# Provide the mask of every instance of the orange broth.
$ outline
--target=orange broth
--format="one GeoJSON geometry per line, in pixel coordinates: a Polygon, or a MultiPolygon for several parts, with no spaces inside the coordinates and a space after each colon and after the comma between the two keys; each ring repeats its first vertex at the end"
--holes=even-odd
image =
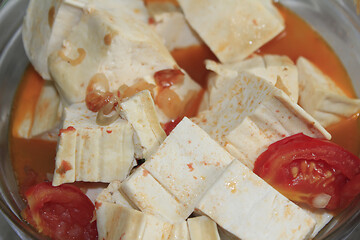
{"type": "MultiPolygon", "coordinates": [[[[11,125],[10,147],[14,170],[20,186],[21,194],[31,185],[45,180],[47,172],[53,174],[56,150],[56,143],[37,139],[22,139],[17,137],[16,133],[20,123],[28,114],[33,114],[36,102],[44,82],[31,66],[26,71],[15,98],[12,114],[11,125]]],[[[275,4],[285,18],[286,26],[285,30],[281,34],[257,51],[258,54],[273,54],[288,55],[295,63],[299,56],[303,56],[314,62],[323,72],[327,74],[351,97],[356,97],[355,93],[352,87],[351,81],[343,65],[328,44],[311,27],[295,14],[281,5],[275,4]]],[[[173,50],[172,54],[180,66],[187,71],[192,78],[205,88],[206,86],[206,77],[208,73],[203,62],[206,59],[212,59],[216,60],[216,56],[204,45],[202,46],[194,46],[184,49],[173,50]]],[[[360,126],[358,115],[356,115],[328,128],[333,137],[333,141],[341,145],[355,154],[358,155],[360,151],[360,126]]],[[[191,110],[188,114],[193,115],[195,110],[191,110]]],[[[147,0],[146,2],[155,1],[153,0],[147,0]]],[[[194,101],[199,102],[199,98],[194,101]]]]}

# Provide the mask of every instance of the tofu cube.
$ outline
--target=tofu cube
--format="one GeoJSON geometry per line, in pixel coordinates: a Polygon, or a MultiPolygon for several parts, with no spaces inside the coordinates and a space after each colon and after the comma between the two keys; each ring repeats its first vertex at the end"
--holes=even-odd
{"type": "Polygon", "coordinates": [[[71,106],[65,109],[65,117],[62,130],[60,130],[60,135],[57,149],[56,160],[53,184],[55,186],[76,181],[103,182],[110,182],[116,180],[123,180],[129,173],[133,166],[134,158],[133,130],[131,126],[126,120],[119,119],[105,128],[96,124],[96,113],[89,111],[84,103],[79,103],[71,106]]]}
{"type": "Polygon", "coordinates": [[[184,0],[178,0],[188,22],[210,48],[222,63],[239,61],[244,59],[278,34],[284,29],[284,22],[281,16],[269,0],[239,0],[235,1],[231,0],[204,0],[200,1],[184,0]]]}
{"type": "Polygon", "coordinates": [[[231,233],[241,239],[255,240],[308,239],[314,228],[316,221],[296,205],[283,196],[241,163],[235,159],[211,188],[206,193],[197,206],[197,208],[212,219],[223,228],[231,233]]]}
{"type": "Polygon", "coordinates": [[[153,100],[149,91],[145,90],[140,92],[126,100],[120,103],[121,115],[124,118],[131,124],[134,130],[135,158],[140,159],[148,159],[157,149],[166,137],[166,135],[160,124],[155,108],[153,100]]]}

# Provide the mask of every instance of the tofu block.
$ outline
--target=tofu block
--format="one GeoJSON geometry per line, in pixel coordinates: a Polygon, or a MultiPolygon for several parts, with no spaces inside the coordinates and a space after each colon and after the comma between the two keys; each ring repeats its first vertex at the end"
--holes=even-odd
{"type": "Polygon", "coordinates": [[[31,0],[28,7],[24,21],[22,33],[25,51],[30,61],[38,73],[46,80],[50,80],[51,78],[48,68],[48,56],[53,52],[60,49],[63,41],[69,34],[74,26],[78,24],[84,12],[89,11],[94,8],[97,9],[101,8],[108,9],[118,14],[120,10],[125,11],[146,23],[148,19],[146,8],[141,0],[102,0],[101,3],[95,0],[31,0]]]}
{"type": "Polygon", "coordinates": [[[60,49],[62,41],[71,30],[72,26],[78,22],[79,22],[82,13],[81,9],[70,3],[73,2],[77,2],[76,0],[72,1],[66,0],[62,1],[50,0],[30,0],[22,28],[22,35],[25,51],[30,61],[38,73],[46,80],[50,80],[51,78],[48,69],[47,59],[50,53],[58,49],[60,49]]]}
{"type": "Polygon", "coordinates": [[[187,221],[191,240],[201,240],[205,239],[210,240],[220,240],[220,237],[218,231],[217,226],[215,222],[209,218],[205,216],[198,216],[200,217],[190,218],[187,221]]]}
{"type": "MultiPolygon", "coordinates": [[[[80,102],[85,99],[87,86],[92,78],[98,74],[103,74],[106,78],[109,84],[109,91],[114,92],[118,91],[119,87],[123,85],[132,86],[142,80],[155,86],[154,93],[155,99],[160,88],[156,86],[154,74],[159,71],[169,69],[179,68],[171,55],[164,45],[161,39],[149,25],[138,19],[125,11],[120,11],[117,15],[113,11],[101,8],[93,8],[91,12],[87,12],[82,17],[80,21],[64,41],[61,49],[52,53],[49,57],[49,67],[51,75],[56,82],[60,93],[66,103],[69,104],[80,102]]],[[[171,88],[178,96],[185,106],[189,100],[189,94],[194,95],[201,90],[200,86],[185,73],[184,83],[172,85],[171,88]]],[[[159,118],[162,123],[172,120],[159,109],[159,118]]]]}
{"type": "Polygon", "coordinates": [[[173,226],[173,225],[168,222],[166,222],[154,216],[150,215],[146,215],[147,220],[143,238],[141,239],[146,240],[168,240],[172,230],[173,226]]]}
{"type": "Polygon", "coordinates": [[[184,116],[183,119],[159,147],[157,152],[151,156],[152,157],[141,166],[146,170],[171,194],[182,204],[187,207],[185,213],[192,213],[196,204],[201,198],[204,193],[216,180],[220,175],[224,169],[234,158],[220,146],[205,132],[184,116]]]}
{"type": "Polygon", "coordinates": [[[284,138],[301,132],[312,137],[330,139],[330,135],[319,123],[296,104],[292,102],[284,92],[277,88],[266,80],[246,72],[243,72],[234,77],[224,76],[219,75],[222,82],[221,87],[217,91],[218,95],[216,101],[210,109],[199,113],[197,117],[192,119],[197,124],[222,146],[232,155],[241,161],[252,170],[257,157],[271,144],[284,138]]]}
{"type": "Polygon", "coordinates": [[[240,0],[236,1],[228,0],[203,0],[199,1],[183,0],[178,0],[181,7],[188,22],[210,48],[222,63],[236,62],[244,59],[273,38],[284,29],[284,21],[276,9],[269,0],[240,0]]]}
{"type": "Polygon", "coordinates": [[[52,137],[54,131],[60,126],[61,122],[61,118],[63,107],[61,103],[59,95],[54,85],[53,81],[46,81],[43,86],[41,90],[40,94],[35,105],[35,111],[26,112],[24,118],[20,124],[16,135],[23,138],[32,138],[34,137],[52,141],[57,141],[57,132],[56,137],[52,137]]]}
{"type": "Polygon", "coordinates": [[[137,210],[125,207],[117,204],[107,202],[103,202],[99,204],[96,210],[98,235],[99,239],[114,240],[142,240],[146,226],[147,222],[147,216],[141,212],[137,210]]]}
{"type": "Polygon", "coordinates": [[[199,45],[203,44],[202,40],[194,30],[187,23],[183,14],[179,8],[173,4],[169,2],[151,2],[147,5],[150,15],[154,21],[151,25],[163,40],[165,45],[169,51],[180,48],[184,48],[195,45],[199,45]]]}
{"type": "Polygon", "coordinates": [[[49,82],[45,82],[36,105],[33,122],[31,128],[30,137],[36,136],[46,132],[50,131],[60,125],[62,112],[63,108],[60,99],[59,95],[52,81],[47,81],[49,82]]]}
{"type": "Polygon", "coordinates": [[[360,111],[360,99],[353,99],[348,97],[333,81],[330,77],[326,75],[310,61],[302,57],[297,60],[297,65],[299,73],[300,95],[299,104],[311,115],[325,127],[327,127],[340,121],[345,118],[347,118],[360,111]]]}
{"type": "Polygon", "coordinates": [[[142,212],[159,217],[171,223],[178,223],[183,221],[191,214],[193,210],[192,208],[188,208],[164,188],[159,183],[150,173],[141,166],[123,182],[122,187],[121,185],[122,190],[126,195],[142,212]]]}
{"type": "Polygon", "coordinates": [[[53,184],[55,186],[66,183],[77,181],[102,182],[110,182],[114,180],[123,180],[129,173],[133,165],[134,157],[133,130],[131,126],[127,121],[120,119],[105,127],[100,126],[96,124],[96,114],[87,109],[85,103],[79,103],[71,106],[65,109],[65,118],[63,122],[63,128],[60,132],[59,142],[57,148],[55,168],[53,184]]]}
{"type": "MultiPolygon", "coordinates": [[[[155,216],[141,212],[133,208],[132,207],[124,195],[119,191],[122,183],[119,181],[114,181],[99,195],[96,202],[97,224],[99,239],[131,239],[152,240],[156,239],[161,240],[181,239],[176,237],[183,236],[184,233],[179,233],[179,230],[183,230],[184,225],[186,228],[184,232],[188,232],[185,220],[175,225],[165,221],[155,216]]],[[[180,238],[185,240],[187,238],[180,238]]]]}
{"type": "Polygon", "coordinates": [[[286,93],[295,104],[298,100],[298,74],[296,65],[292,61],[291,59],[286,56],[276,55],[265,55],[263,56],[255,56],[245,60],[233,63],[221,64],[211,60],[206,60],[206,68],[214,72],[208,84],[209,97],[204,101],[209,101],[207,109],[214,104],[217,100],[222,95],[221,91],[226,89],[222,87],[226,82],[226,78],[234,78],[243,72],[251,73],[268,81],[272,84],[286,93]],[[219,77],[219,75],[224,77],[219,77]]]}
{"type": "Polygon", "coordinates": [[[148,159],[157,149],[166,137],[165,133],[161,126],[158,118],[153,100],[149,91],[145,90],[140,92],[126,100],[120,103],[120,115],[124,118],[130,123],[134,130],[135,158],[140,159],[148,159]]]}
{"type": "Polygon", "coordinates": [[[296,205],[283,196],[241,163],[235,159],[216,182],[206,193],[197,206],[197,208],[212,219],[223,228],[237,237],[241,239],[256,240],[307,239],[310,237],[315,225],[315,220],[296,205]]]}

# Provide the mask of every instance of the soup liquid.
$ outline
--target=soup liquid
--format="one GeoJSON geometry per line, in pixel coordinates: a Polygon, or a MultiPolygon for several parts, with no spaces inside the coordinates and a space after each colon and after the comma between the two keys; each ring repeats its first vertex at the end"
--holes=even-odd
{"type": "MultiPolygon", "coordinates": [[[[32,185],[47,179],[47,174],[52,174],[54,170],[56,150],[56,143],[37,139],[23,139],[18,137],[17,134],[20,123],[26,118],[33,115],[36,102],[44,82],[31,66],[26,71],[15,98],[12,114],[10,144],[11,158],[13,162],[13,167],[19,183],[21,193],[23,194],[26,189],[32,185]]],[[[348,96],[355,97],[355,93],[352,87],[350,79],[345,69],[338,58],[333,51],[323,39],[306,23],[296,15],[281,5],[276,4],[285,19],[286,26],[285,30],[281,34],[257,51],[258,54],[271,54],[288,55],[295,63],[298,57],[303,56],[309,59],[334,80],[336,84],[344,90],[348,96]]],[[[203,62],[206,58],[216,60],[216,58],[204,44],[203,46],[194,46],[184,49],[173,50],[172,54],[180,66],[196,81],[205,88],[206,86],[206,77],[208,73],[203,62]]],[[[333,137],[333,141],[344,147],[355,154],[359,156],[360,146],[360,126],[357,114],[354,116],[328,128],[333,137]]]]}

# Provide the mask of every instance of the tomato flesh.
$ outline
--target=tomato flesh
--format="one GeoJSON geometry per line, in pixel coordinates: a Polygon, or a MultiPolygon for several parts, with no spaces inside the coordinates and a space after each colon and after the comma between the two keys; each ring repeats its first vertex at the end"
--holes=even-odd
{"type": "Polygon", "coordinates": [[[258,157],[255,163],[254,172],[270,184],[288,198],[296,202],[306,203],[314,207],[318,207],[314,202],[318,196],[325,194],[331,197],[325,207],[332,210],[344,207],[357,195],[360,193],[360,187],[356,188],[352,181],[359,178],[360,172],[360,159],[343,148],[329,141],[321,139],[315,139],[300,133],[286,138],[270,145],[268,149],[258,157]],[[353,194],[346,194],[343,189],[350,189],[347,191],[353,194]]]}
{"type": "Polygon", "coordinates": [[[50,183],[44,182],[36,185],[29,189],[25,194],[26,199],[28,203],[28,207],[22,212],[25,219],[42,233],[56,240],[59,239],[69,240],[78,239],[80,240],[85,239],[90,240],[97,239],[96,221],[93,221],[94,213],[95,208],[93,204],[81,190],[74,186],[66,184],[57,187],[53,187],[50,183]]]}

